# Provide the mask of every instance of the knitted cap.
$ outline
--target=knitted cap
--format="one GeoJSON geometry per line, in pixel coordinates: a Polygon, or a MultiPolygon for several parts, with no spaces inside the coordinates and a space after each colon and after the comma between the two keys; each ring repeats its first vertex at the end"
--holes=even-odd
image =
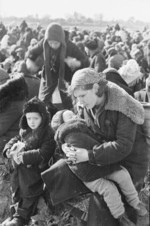
{"type": "Polygon", "coordinates": [[[84,43],[84,44],[88,49],[92,50],[96,50],[98,47],[98,40],[96,39],[88,39],[90,40],[86,40],[84,43]]]}
{"type": "Polygon", "coordinates": [[[83,68],[85,69],[81,69],[75,72],[72,78],[71,85],[70,87],[72,91],[77,87],[80,86],[84,86],[90,84],[99,83],[99,84],[101,83],[106,84],[107,82],[104,78],[102,73],[100,74],[95,70],[91,68],[83,68]]]}
{"type": "Polygon", "coordinates": [[[57,41],[61,43],[64,43],[65,41],[65,34],[63,29],[61,25],[56,23],[51,23],[47,28],[45,34],[45,40],[48,40],[57,41]]]}
{"type": "Polygon", "coordinates": [[[52,128],[55,133],[56,131],[61,124],[64,123],[63,117],[63,113],[67,110],[65,109],[63,110],[61,110],[55,113],[56,114],[52,117],[51,124],[51,128],[52,128]]]}

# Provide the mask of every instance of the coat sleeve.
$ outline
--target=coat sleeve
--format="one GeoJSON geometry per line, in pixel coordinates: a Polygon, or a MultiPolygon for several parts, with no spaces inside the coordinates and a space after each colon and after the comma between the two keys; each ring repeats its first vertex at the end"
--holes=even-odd
{"type": "Polygon", "coordinates": [[[53,155],[55,150],[55,142],[52,134],[48,134],[47,136],[45,135],[41,145],[39,148],[39,149],[32,150],[28,150],[23,153],[23,163],[26,165],[37,165],[41,163],[42,162],[48,162],[53,155]]]}
{"type": "Polygon", "coordinates": [[[119,115],[118,113],[118,123],[116,127],[116,139],[112,141],[105,142],[102,144],[98,146],[94,146],[93,150],[90,150],[89,153],[89,159],[90,163],[98,165],[107,165],[115,163],[120,162],[124,159],[131,153],[132,149],[135,139],[137,127],[137,125],[124,115],[120,113],[119,115]]]}
{"type": "Polygon", "coordinates": [[[39,41],[40,42],[36,44],[32,49],[28,50],[28,52],[26,54],[26,58],[28,58],[34,61],[36,60],[38,56],[40,56],[43,52],[43,43],[44,39],[43,39],[39,41]]]}
{"type": "Polygon", "coordinates": [[[21,142],[21,139],[19,135],[17,136],[13,137],[15,138],[10,139],[10,140],[5,146],[3,150],[3,155],[6,159],[7,158],[6,154],[7,150],[12,149],[10,148],[14,145],[12,144],[18,143],[16,142],[20,140],[21,142]]]}
{"type": "Polygon", "coordinates": [[[69,56],[75,58],[81,62],[81,64],[80,68],[90,67],[89,66],[90,64],[88,56],[87,56],[84,54],[82,52],[75,44],[70,41],[68,41],[67,44],[67,56],[69,56]]]}

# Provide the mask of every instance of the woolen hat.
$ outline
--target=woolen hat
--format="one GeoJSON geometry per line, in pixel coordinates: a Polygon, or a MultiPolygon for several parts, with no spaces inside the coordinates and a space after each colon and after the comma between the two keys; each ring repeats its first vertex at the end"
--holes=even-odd
{"type": "Polygon", "coordinates": [[[52,117],[51,124],[51,128],[52,128],[55,133],[56,131],[61,124],[64,123],[63,117],[63,113],[67,110],[66,109],[62,109],[64,110],[61,110],[55,113],[56,114],[52,117]]]}
{"type": "Polygon", "coordinates": [[[90,40],[86,40],[84,43],[84,44],[88,49],[93,50],[97,49],[99,47],[98,44],[98,40],[96,39],[88,39],[90,40]]]}
{"type": "Polygon", "coordinates": [[[104,74],[100,73],[99,73],[95,70],[91,68],[83,68],[85,69],[81,69],[75,72],[72,78],[71,85],[70,87],[72,91],[77,87],[80,86],[85,86],[85,85],[97,83],[101,85],[106,85],[107,81],[104,78],[104,74]]]}
{"type": "Polygon", "coordinates": [[[124,59],[124,57],[120,54],[116,54],[112,56],[108,59],[108,67],[115,68],[116,70],[120,70],[118,69],[122,66],[124,59]]]}
{"type": "Polygon", "coordinates": [[[47,28],[45,34],[45,40],[48,40],[57,41],[61,43],[64,43],[65,41],[65,33],[61,25],[56,23],[51,23],[47,28]]]}

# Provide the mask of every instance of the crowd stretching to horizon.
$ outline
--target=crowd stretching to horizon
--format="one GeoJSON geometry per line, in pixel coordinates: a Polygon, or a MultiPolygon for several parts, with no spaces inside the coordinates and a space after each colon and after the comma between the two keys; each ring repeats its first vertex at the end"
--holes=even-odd
{"type": "Polygon", "coordinates": [[[24,19],[20,25],[7,27],[1,21],[0,26],[0,142],[3,142],[3,148],[0,153],[3,157],[12,160],[7,162],[13,169],[11,173],[12,193],[11,218],[3,222],[2,226],[23,226],[28,224],[35,213],[40,195],[45,192],[43,184],[47,187],[54,204],[65,200],[62,196],[88,193],[89,190],[103,196],[113,218],[122,226],[142,226],[148,226],[148,211],[138,197],[138,192],[143,188],[145,176],[149,177],[149,169],[148,162],[150,158],[149,147],[149,127],[143,132],[144,118],[144,108],[142,104],[150,103],[150,28],[131,32],[117,24],[113,26],[108,25],[104,31],[97,31],[72,27],[66,30],[58,23],[50,23],[46,29],[39,24],[34,28],[30,27],[24,19]],[[120,195],[121,191],[127,202],[137,213],[137,217],[134,221],[127,216],[120,195]],[[76,181],[80,179],[80,188],[76,190],[76,181]],[[68,184],[73,187],[66,194],[68,184]],[[55,164],[48,164],[52,157],[55,164]],[[77,148],[76,152],[72,149],[72,145],[77,148]],[[117,184],[120,190],[116,188],[117,184]]]}
{"type": "MultiPolygon", "coordinates": [[[[139,69],[142,74],[137,76],[136,81],[140,79],[142,82],[141,86],[136,87],[134,91],[137,91],[145,86],[145,80],[148,76],[150,71],[150,31],[148,28],[144,28],[142,32],[138,30],[131,33],[126,29],[122,27],[118,24],[112,26],[108,25],[104,31],[91,31],[86,29],[82,30],[77,27],[73,27],[64,31],[67,39],[76,44],[81,51],[86,55],[87,55],[90,61],[90,66],[100,72],[107,68],[113,68],[119,70],[122,66],[127,64],[128,60],[133,59],[138,63],[139,69]]],[[[45,28],[38,24],[36,28],[31,27],[25,22],[27,21],[23,21],[19,26],[7,27],[1,22],[0,27],[0,65],[7,73],[12,74],[16,72],[23,73],[30,73],[36,76],[40,77],[40,72],[43,65],[43,61],[42,57],[36,61],[35,68],[31,68],[28,65],[28,59],[30,50],[44,38],[45,32],[45,28]],[[23,64],[23,66],[19,66],[23,64]]],[[[120,73],[123,78],[128,80],[129,74],[130,73],[122,69],[121,68],[120,73]]],[[[133,74],[136,67],[133,61],[132,67],[133,65],[132,74],[133,74]]],[[[131,70],[130,65],[129,68],[128,70],[131,70]]]]}

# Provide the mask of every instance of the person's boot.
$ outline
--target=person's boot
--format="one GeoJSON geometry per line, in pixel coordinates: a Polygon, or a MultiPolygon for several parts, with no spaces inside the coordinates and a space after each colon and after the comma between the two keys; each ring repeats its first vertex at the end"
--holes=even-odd
{"type": "Polygon", "coordinates": [[[13,219],[5,223],[3,226],[25,226],[26,224],[26,222],[23,218],[19,217],[14,217],[13,219]]]}
{"type": "Polygon", "coordinates": [[[122,226],[135,226],[135,224],[131,221],[130,220],[126,214],[125,213],[121,215],[118,219],[119,225],[122,226]]]}
{"type": "Polygon", "coordinates": [[[149,220],[149,214],[145,206],[142,202],[140,202],[137,207],[136,212],[137,210],[137,221],[136,226],[149,226],[150,220],[149,222],[150,218],[149,220]]]}

